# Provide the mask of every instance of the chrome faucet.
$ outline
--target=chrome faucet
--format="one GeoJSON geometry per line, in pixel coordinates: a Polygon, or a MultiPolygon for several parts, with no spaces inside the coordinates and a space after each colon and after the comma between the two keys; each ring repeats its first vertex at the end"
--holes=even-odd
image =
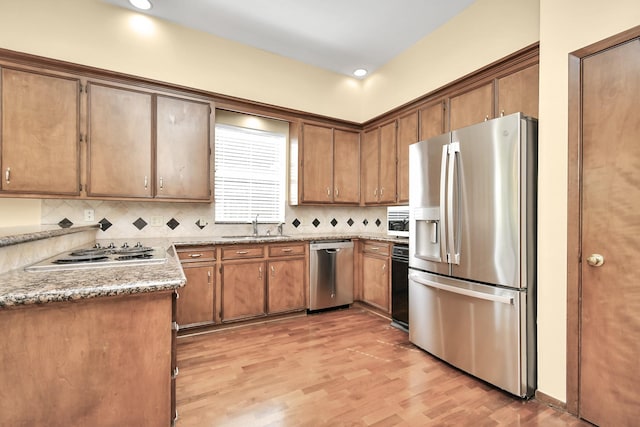
{"type": "Polygon", "coordinates": [[[284,235],[283,234],[283,227],[284,223],[279,223],[277,227],[277,231],[280,236],[284,235]]]}
{"type": "Polygon", "coordinates": [[[252,222],[253,230],[253,235],[256,236],[258,235],[258,218],[259,214],[256,214],[255,218],[252,222]]]}

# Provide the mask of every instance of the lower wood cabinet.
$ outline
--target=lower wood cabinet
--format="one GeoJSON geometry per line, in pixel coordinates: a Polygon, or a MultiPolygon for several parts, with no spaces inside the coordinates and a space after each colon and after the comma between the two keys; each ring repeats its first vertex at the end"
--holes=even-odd
{"type": "Polygon", "coordinates": [[[181,261],[186,280],[185,286],[177,290],[176,320],[180,327],[198,326],[211,324],[216,322],[216,300],[215,247],[196,247],[182,247],[177,249],[178,256],[181,261]]]}
{"type": "Polygon", "coordinates": [[[245,261],[238,263],[223,263],[221,271],[222,283],[222,322],[238,320],[260,316],[265,314],[265,262],[262,260],[245,261]]]}
{"type": "Polygon", "coordinates": [[[371,241],[365,241],[362,247],[361,273],[362,283],[361,295],[362,301],[383,311],[390,314],[391,303],[390,284],[390,268],[391,264],[390,253],[390,244],[386,243],[371,241]]]}
{"type": "Polygon", "coordinates": [[[221,248],[221,322],[229,322],[276,314],[305,310],[307,306],[306,290],[308,285],[308,243],[280,243],[261,246],[251,245],[234,245],[221,248]]]}

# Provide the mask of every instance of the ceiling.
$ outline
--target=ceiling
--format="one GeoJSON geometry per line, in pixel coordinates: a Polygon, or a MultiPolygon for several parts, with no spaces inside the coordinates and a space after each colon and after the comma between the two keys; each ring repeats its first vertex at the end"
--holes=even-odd
{"type": "MultiPolygon", "coordinates": [[[[475,0],[264,0],[151,0],[153,7],[148,11],[140,11],[181,25],[206,32],[338,73],[350,75],[358,67],[372,72],[456,15],[475,0]]],[[[101,0],[114,5],[137,10],[126,0],[101,0]]]]}

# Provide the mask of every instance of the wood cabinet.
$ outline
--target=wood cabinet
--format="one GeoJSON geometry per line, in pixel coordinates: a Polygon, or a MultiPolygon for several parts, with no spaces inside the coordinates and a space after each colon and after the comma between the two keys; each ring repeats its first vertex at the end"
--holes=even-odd
{"type": "Polygon", "coordinates": [[[446,132],[448,128],[446,121],[446,100],[441,100],[435,103],[419,108],[418,112],[420,119],[419,139],[420,141],[440,135],[446,132]]]}
{"type": "Polygon", "coordinates": [[[312,204],[340,203],[355,204],[359,203],[359,163],[360,149],[359,132],[349,131],[305,123],[302,126],[302,190],[301,203],[312,204]]]}
{"type": "Polygon", "coordinates": [[[252,245],[238,245],[221,247],[221,256],[222,322],[230,322],[268,315],[305,310],[307,306],[306,289],[308,285],[308,243],[276,243],[264,246],[252,245]]]}
{"type": "Polygon", "coordinates": [[[416,111],[403,116],[398,119],[397,162],[398,203],[408,203],[409,199],[409,146],[419,140],[419,131],[418,124],[419,112],[416,111]]]}
{"type": "Polygon", "coordinates": [[[212,111],[209,103],[158,95],[156,101],[156,147],[157,167],[155,188],[157,198],[203,200],[208,200],[212,197],[210,160],[211,154],[210,142],[211,128],[210,119],[212,111]]]}
{"type": "Polygon", "coordinates": [[[378,127],[364,131],[363,138],[361,161],[363,194],[362,199],[364,204],[393,204],[396,200],[396,182],[397,142],[396,138],[397,124],[395,120],[378,127]]]}
{"type": "Polygon", "coordinates": [[[390,250],[390,243],[371,241],[365,241],[362,246],[361,273],[361,293],[362,301],[379,309],[389,314],[391,309],[390,265],[391,267],[390,250]]]}
{"type": "Polygon", "coordinates": [[[285,244],[273,244],[268,246],[268,254],[269,258],[268,265],[269,274],[268,279],[267,312],[271,314],[303,310],[307,307],[306,298],[308,283],[308,271],[307,265],[308,243],[287,243],[285,244]]]}
{"type": "Polygon", "coordinates": [[[517,112],[523,112],[526,116],[538,117],[539,81],[539,68],[538,63],[528,67],[497,79],[497,115],[501,116],[511,114],[517,112]]]}
{"type": "Polygon", "coordinates": [[[210,127],[211,108],[209,103],[159,95],[126,87],[116,87],[94,82],[88,82],[88,164],[87,195],[92,197],[145,198],[203,200],[211,200],[210,145],[210,127]]]}
{"type": "Polygon", "coordinates": [[[176,320],[181,328],[185,327],[206,325],[216,323],[216,297],[215,252],[214,247],[178,247],[178,256],[181,261],[186,280],[185,286],[177,290],[178,294],[176,320]]]}
{"type": "Polygon", "coordinates": [[[95,197],[124,197],[149,198],[153,196],[152,181],[152,135],[153,131],[152,94],[121,87],[114,87],[91,82],[87,85],[88,99],[88,166],[87,195],[95,197]]]}
{"type": "Polygon", "coordinates": [[[494,117],[494,103],[493,82],[488,83],[455,96],[450,99],[450,130],[454,130],[484,121],[494,117]]]}
{"type": "Polygon", "coordinates": [[[0,85],[2,122],[0,128],[1,151],[0,156],[2,175],[0,188],[3,192],[12,193],[43,194],[76,196],[80,194],[80,138],[79,134],[80,120],[80,79],[63,76],[2,67],[0,85]]]}
{"type": "Polygon", "coordinates": [[[94,298],[0,309],[0,322],[3,326],[0,360],[3,372],[0,376],[0,418],[5,426],[169,426],[175,413],[171,408],[172,339],[171,335],[173,292],[161,292],[94,298]]]}

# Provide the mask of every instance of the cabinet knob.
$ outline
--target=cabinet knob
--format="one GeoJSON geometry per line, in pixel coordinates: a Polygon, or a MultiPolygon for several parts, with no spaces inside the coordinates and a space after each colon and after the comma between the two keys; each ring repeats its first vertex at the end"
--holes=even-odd
{"type": "Polygon", "coordinates": [[[384,191],[384,190],[383,186],[380,190],[380,197],[383,197],[384,191]]]}
{"type": "Polygon", "coordinates": [[[504,110],[501,110],[500,115],[500,117],[503,117],[505,113],[504,114],[504,110]]]}
{"type": "Polygon", "coordinates": [[[327,197],[330,197],[331,196],[331,192],[330,187],[325,188],[327,189],[327,197]]]}
{"type": "Polygon", "coordinates": [[[271,266],[271,273],[272,277],[275,277],[275,267],[273,266],[271,266]]]}
{"type": "Polygon", "coordinates": [[[489,120],[489,116],[487,115],[486,114],[484,121],[488,121],[489,120]]]}
{"type": "Polygon", "coordinates": [[[339,195],[339,191],[337,187],[335,189],[335,196],[338,197],[339,195]]]}
{"type": "Polygon", "coordinates": [[[144,188],[145,190],[148,189],[148,178],[146,175],[144,178],[144,188]]]}
{"type": "Polygon", "coordinates": [[[160,177],[159,180],[159,184],[160,190],[163,190],[163,177],[160,177]]]}
{"type": "Polygon", "coordinates": [[[197,258],[202,257],[202,253],[195,253],[193,254],[189,254],[189,257],[192,258],[197,258]]]}
{"type": "Polygon", "coordinates": [[[6,184],[10,184],[10,168],[7,168],[5,174],[6,184]]]}
{"type": "Polygon", "coordinates": [[[263,275],[262,265],[261,267],[260,265],[259,269],[258,273],[259,271],[258,278],[261,279],[262,279],[263,275]]]}

